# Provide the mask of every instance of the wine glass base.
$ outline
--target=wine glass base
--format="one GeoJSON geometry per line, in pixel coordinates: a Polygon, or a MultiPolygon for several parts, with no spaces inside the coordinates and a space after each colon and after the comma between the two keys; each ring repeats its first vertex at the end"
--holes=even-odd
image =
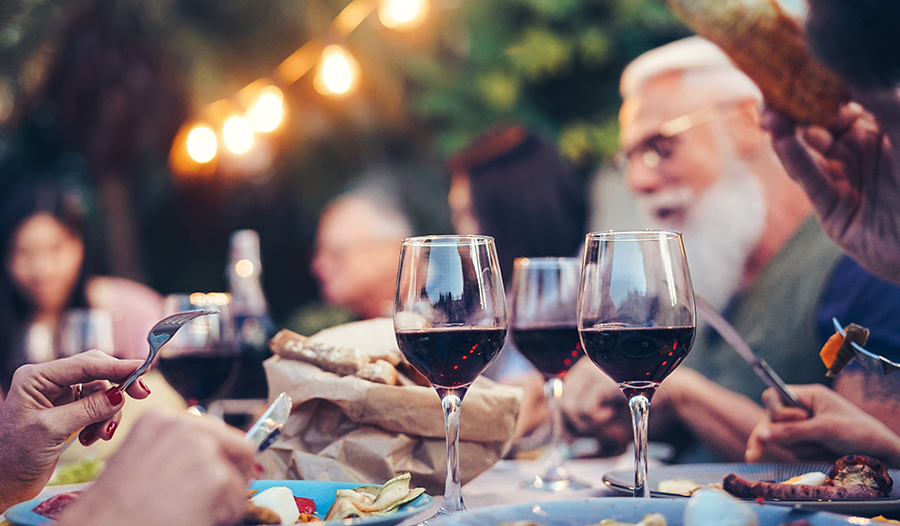
{"type": "Polygon", "coordinates": [[[560,492],[581,490],[590,488],[591,486],[572,478],[556,479],[545,478],[540,476],[535,476],[532,481],[526,482],[522,485],[523,488],[534,491],[549,492],[560,492]]]}

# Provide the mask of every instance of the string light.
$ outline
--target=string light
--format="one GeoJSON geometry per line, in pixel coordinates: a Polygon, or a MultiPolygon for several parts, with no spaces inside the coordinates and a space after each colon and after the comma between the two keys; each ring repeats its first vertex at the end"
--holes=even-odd
{"type": "Polygon", "coordinates": [[[256,131],[266,133],[274,131],[282,121],[284,109],[283,102],[283,95],[280,89],[274,86],[267,86],[262,89],[258,98],[254,106],[247,110],[245,116],[250,122],[256,131]]]}
{"type": "MultiPolygon", "coordinates": [[[[221,132],[226,148],[237,156],[246,153],[254,146],[254,133],[269,133],[275,131],[285,119],[284,97],[281,90],[270,84],[272,80],[258,79],[240,91],[234,100],[222,99],[207,105],[203,112],[203,120],[220,123],[225,115],[232,115],[225,121],[221,132]],[[236,110],[244,115],[234,115],[236,110]]],[[[360,65],[347,50],[338,45],[325,45],[320,38],[313,38],[279,64],[272,77],[278,85],[286,86],[295,83],[318,63],[319,69],[313,84],[320,93],[328,95],[347,95],[356,88],[360,65]]],[[[331,23],[329,33],[338,38],[345,38],[359,26],[380,4],[379,19],[387,28],[407,28],[421,22],[427,14],[430,0],[352,0],[331,23]]],[[[170,165],[175,173],[181,176],[209,175],[216,170],[215,159],[218,153],[216,133],[207,125],[192,126],[185,124],[177,133],[170,152],[170,165]]]]}
{"type": "Polygon", "coordinates": [[[413,26],[422,21],[426,15],[428,10],[428,4],[427,0],[382,0],[381,6],[379,10],[379,19],[384,26],[390,28],[404,28],[413,26]]]}
{"type": "Polygon", "coordinates": [[[236,115],[227,119],[223,126],[223,138],[226,146],[232,153],[240,155],[246,153],[251,147],[253,143],[253,130],[249,121],[244,116],[236,115]]]}
{"type": "Polygon", "coordinates": [[[343,95],[348,93],[354,86],[358,68],[358,63],[344,48],[338,45],[329,45],[323,51],[319,72],[314,82],[315,87],[319,93],[326,94],[343,95]]]}
{"type": "Polygon", "coordinates": [[[199,163],[206,163],[212,160],[215,156],[217,152],[217,143],[215,133],[209,127],[202,125],[198,125],[192,129],[187,138],[187,147],[188,153],[193,160],[199,163]]]}

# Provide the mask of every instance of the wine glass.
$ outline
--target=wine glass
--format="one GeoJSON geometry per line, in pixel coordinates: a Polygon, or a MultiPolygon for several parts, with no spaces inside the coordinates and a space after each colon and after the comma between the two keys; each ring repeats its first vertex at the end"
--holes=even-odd
{"type": "Polygon", "coordinates": [[[114,354],[113,327],[112,318],[108,310],[100,309],[68,309],[65,314],[61,324],[59,336],[59,354],[63,357],[73,356],[90,349],[98,349],[110,355],[114,354]]]}
{"type": "Polygon", "coordinates": [[[563,379],[568,371],[583,354],[577,327],[577,299],[582,260],[574,258],[518,258],[514,260],[510,312],[510,335],[515,346],[544,376],[551,428],[550,440],[544,457],[545,471],[526,484],[526,488],[545,491],[558,491],[584,489],[588,486],[570,477],[564,466],[560,401],[563,391],[563,379]]]}
{"type": "Polygon", "coordinates": [[[445,419],[447,446],[445,491],[438,515],[464,510],[459,473],[459,423],[461,402],[469,387],[497,356],[504,342],[507,330],[506,301],[493,237],[474,236],[427,236],[404,239],[402,243],[394,310],[394,325],[398,346],[412,366],[429,380],[440,397],[445,419]]]}
{"type": "Polygon", "coordinates": [[[239,369],[240,350],[229,309],[230,295],[222,293],[196,293],[192,294],[171,294],[164,299],[164,314],[168,316],[177,312],[201,309],[219,310],[218,314],[201,316],[186,323],[159,352],[156,364],[166,381],[184,398],[188,405],[205,407],[212,401],[225,395],[234,383],[239,369]]]}
{"type": "Polygon", "coordinates": [[[647,485],[647,425],[650,400],[660,384],[685,358],[692,346],[696,325],[693,290],[680,233],[668,231],[630,231],[587,234],[578,304],[578,328],[585,353],[600,369],[617,383],[628,400],[634,428],[635,474],[634,497],[650,497],[647,485]]]}

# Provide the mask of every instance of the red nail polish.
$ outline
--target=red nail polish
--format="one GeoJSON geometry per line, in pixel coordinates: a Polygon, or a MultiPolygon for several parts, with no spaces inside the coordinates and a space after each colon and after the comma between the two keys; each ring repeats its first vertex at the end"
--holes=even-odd
{"type": "Polygon", "coordinates": [[[257,462],[254,466],[257,475],[261,475],[264,471],[264,469],[262,465],[258,463],[257,462]]]}
{"type": "Polygon", "coordinates": [[[148,394],[152,393],[151,392],[148,386],[144,383],[142,379],[137,379],[138,383],[143,390],[148,394]]]}
{"type": "Polygon", "coordinates": [[[110,422],[106,428],[106,432],[109,438],[113,438],[112,437],[117,428],[117,422],[110,422]]]}
{"type": "Polygon", "coordinates": [[[116,406],[123,402],[123,397],[122,392],[115,386],[106,391],[106,395],[111,405],[116,406]]]}
{"type": "Polygon", "coordinates": [[[87,446],[91,445],[97,440],[97,436],[91,432],[83,432],[79,435],[79,439],[82,445],[87,446]]]}

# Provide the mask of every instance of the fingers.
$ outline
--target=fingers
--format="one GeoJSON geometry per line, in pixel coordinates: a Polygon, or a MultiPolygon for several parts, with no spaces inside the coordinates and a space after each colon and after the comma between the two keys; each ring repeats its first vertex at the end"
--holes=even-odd
{"type": "Polygon", "coordinates": [[[762,400],[768,414],[768,418],[773,422],[792,420],[801,420],[809,417],[808,413],[803,409],[785,405],[780,395],[776,390],[770,388],[763,392],[762,400]]]}
{"type": "Polygon", "coordinates": [[[123,360],[112,357],[100,351],[91,350],[74,356],[31,366],[28,370],[30,374],[39,376],[57,385],[66,386],[98,380],[108,380],[114,383],[120,383],[144,362],[140,360],[123,360]]]}

